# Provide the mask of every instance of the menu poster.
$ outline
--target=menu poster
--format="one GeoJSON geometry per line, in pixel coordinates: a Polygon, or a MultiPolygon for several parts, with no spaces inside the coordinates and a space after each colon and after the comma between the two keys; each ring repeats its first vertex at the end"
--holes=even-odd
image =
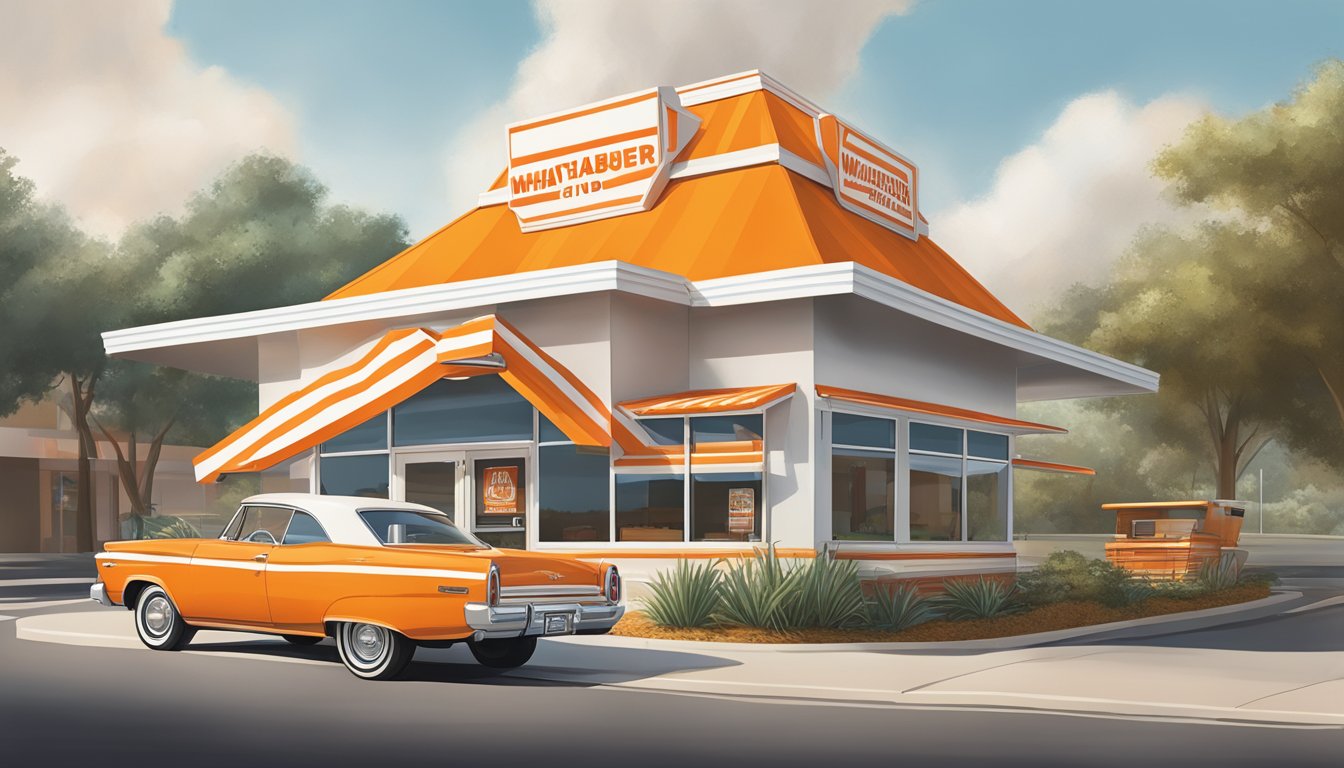
{"type": "Polygon", "coordinates": [[[521,514],[518,508],[518,467],[514,466],[499,466],[483,468],[482,487],[483,513],[490,515],[517,515],[521,514]]]}
{"type": "Polygon", "coordinates": [[[755,488],[730,488],[728,492],[728,531],[734,533],[753,533],[755,529],[755,488]]]}

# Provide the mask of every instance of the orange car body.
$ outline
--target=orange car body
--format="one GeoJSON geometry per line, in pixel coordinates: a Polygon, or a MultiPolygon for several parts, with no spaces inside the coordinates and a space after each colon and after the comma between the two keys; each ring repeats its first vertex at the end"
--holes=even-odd
{"type": "MultiPolygon", "coordinates": [[[[604,582],[611,567],[557,555],[455,545],[385,544],[370,535],[369,540],[349,542],[334,534],[331,542],[269,543],[221,539],[176,539],[109,542],[97,557],[101,602],[133,606],[136,592],[153,583],[165,589],[188,625],[292,635],[327,636],[333,622],[359,622],[381,625],[420,642],[547,633],[544,613],[571,613],[566,631],[602,632],[614,625],[623,611],[618,595],[604,582]],[[500,594],[493,604],[487,592],[491,564],[499,570],[500,594]]],[[[364,499],[294,495],[272,495],[246,500],[243,508],[261,503],[305,511],[324,523],[331,532],[359,530],[333,521],[334,514],[357,515],[360,509],[417,509],[416,505],[364,499]]]]}

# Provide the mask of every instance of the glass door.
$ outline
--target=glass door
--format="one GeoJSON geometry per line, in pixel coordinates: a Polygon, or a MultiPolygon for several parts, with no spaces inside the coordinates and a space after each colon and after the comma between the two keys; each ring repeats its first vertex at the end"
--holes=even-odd
{"type": "Polygon", "coordinates": [[[514,450],[473,452],[467,456],[469,510],[472,531],[479,538],[496,547],[519,549],[526,549],[526,529],[528,494],[527,452],[514,450]]]}
{"type": "Polygon", "coordinates": [[[463,522],[460,513],[464,506],[461,502],[464,468],[463,454],[459,452],[429,452],[403,454],[396,456],[392,498],[425,505],[446,513],[460,526],[463,522]]]}

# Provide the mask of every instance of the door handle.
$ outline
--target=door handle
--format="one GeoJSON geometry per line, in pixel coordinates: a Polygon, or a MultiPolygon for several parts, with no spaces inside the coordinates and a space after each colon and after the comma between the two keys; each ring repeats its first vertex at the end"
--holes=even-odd
{"type": "Polygon", "coordinates": [[[254,556],[253,559],[254,561],[263,562],[268,559],[268,554],[264,553],[254,556]]]}

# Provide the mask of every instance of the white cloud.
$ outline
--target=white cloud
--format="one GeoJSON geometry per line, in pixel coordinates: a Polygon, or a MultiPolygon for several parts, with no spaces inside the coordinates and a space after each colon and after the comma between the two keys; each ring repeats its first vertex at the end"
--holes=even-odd
{"type": "Polygon", "coordinates": [[[1113,91],[1083,95],[1069,104],[1039,141],[1002,161],[988,195],[929,215],[932,237],[1003,301],[1028,316],[1075,282],[1097,282],[1143,227],[1151,225],[1184,225],[1205,216],[1201,211],[1173,206],[1163,194],[1165,183],[1153,177],[1150,164],[1159,149],[1179,139],[1188,125],[1208,109],[1201,101],[1181,96],[1166,96],[1137,107],[1113,91]]]}
{"type": "Polygon", "coordinates": [[[507,163],[503,130],[506,123],[657,85],[680,85],[748,69],[762,69],[809,98],[822,99],[834,91],[857,69],[862,46],[885,18],[908,11],[914,0],[860,0],[841,5],[810,0],[683,0],[674,4],[652,0],[589,0],[585,2],[538,0],[535,10],[544,35],[541,44],[519,65],[509,94],[470,122],[455,136],[448,150],[447,173],[451,211],[468,209],[507,163]]]}
{"type": "Polygon", "coordinates": [[[0,0],[0,146],[20,160],[18,171],[34,180],[41,195],[64,205],[90,231],[115,238],[132,220],[178,209],[190,194],[243,154],[263,149],[292,156],[295,146],[292,118],[268,92],[242,84],[218,67],[202,67],[191,60],[183,46],[164,31],[171,12],[171,0],[111,3],[93,0],[34,3],[23,0],[0,0]]]}

